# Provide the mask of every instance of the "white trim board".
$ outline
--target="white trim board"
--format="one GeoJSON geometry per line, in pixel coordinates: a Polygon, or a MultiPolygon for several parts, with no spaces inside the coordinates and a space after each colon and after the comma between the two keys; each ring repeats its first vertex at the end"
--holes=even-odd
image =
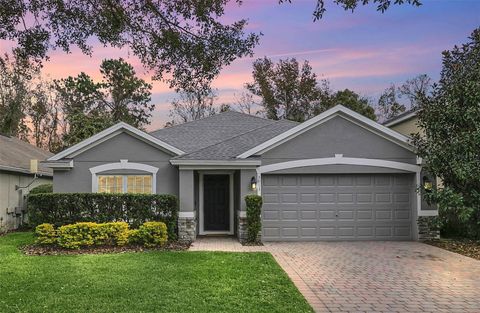
{"type": "MultiPolygon", "coordinates": [[[[138,163],[128,162],[128,160],[120,160],[120,162],[113,163],[109,163],[96,166],[89,169],[91,173],[92,177],[92,192],[98,192],[98,182],[97,175],[100,173],[111,170],[121,170],[125,169],[136,170],[147,172],[152,175],[152,194],[156,194],[156,175],[159,169],[155,167],[146,164],[138,163]]],[[[125,179],[123,183],[126,183],[125,179]]]]}
{"type": "Polygon", "coordinates": [[[273,138],[237,156],[238,159],[244,159],[257,154],[261,154],[287,141],[292,139],[305,132],[327,121],[336,116],[340,116],[356,124],[401,146],[412,151],[414,150],[413,146],[409,143],[409,138],[378,123],[341,105],[338,105],[324,112],[273,138]]]}
{"type": "Polygon", "coordinates": [[[390,168],[402,170],[416,173],[420,173],[421,167],[417,165],[399,162],[376,159],[355,158],[345,157],[341,155],[336,155],[335,157],[327,158],[305,159],[271,164],[258,167],[257,172],[260,174],[281,170],[302,167],[326,165],[355,165],[390,168]]]}
{"type": "Polygon", "coordinates": [[[199,235],[219,234],[223,234],[232,235],[234,234],[234,171],[201,171],[197,174],[199,174],[199,235]],[[225,175],[229,175],[229,223],[230,223],[228,231],[205,231],[204,226],[204,175],[214,175],[216,174],[225,175]]]}
{"type": "Polygon", "coordinates": [[[195,160],[175,159],[171,159],[170,162],[172,165],[187,166],[224,166],[249,167],[261,165],[261,160],[195,160]]]}
{"type": "Polygon", "coordinates": [[[80,151],[82,152],[87,150],[94,146],[106,138],[108,139],[121,133],[126,132],[132,134],[137,138],[146,142],[154,146],[170,152],[176,155],[184,154],[183,151],[160,140],[157,138],[123,122],[120,122],[104,130],[73,146],[47,159],[47,161],[54,161],[71,156],[80,151]]]}

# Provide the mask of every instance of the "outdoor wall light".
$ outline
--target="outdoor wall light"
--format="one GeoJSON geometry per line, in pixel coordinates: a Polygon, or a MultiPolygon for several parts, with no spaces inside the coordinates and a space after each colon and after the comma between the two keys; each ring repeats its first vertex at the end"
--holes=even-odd
{"type": "Polygon", "coordinates": [[[250,184],[250,186],[252,190],[256,190],[257,188],[257,181],[254,175],[251,179],[250,184]]]}
{"type": "Polygon", "coordinates": [[[426,192],[428,192],[432,191],[433,188],[433,184],[431,180],[426,176],[424,176],[423,179],[423,187],[426,192]]]}

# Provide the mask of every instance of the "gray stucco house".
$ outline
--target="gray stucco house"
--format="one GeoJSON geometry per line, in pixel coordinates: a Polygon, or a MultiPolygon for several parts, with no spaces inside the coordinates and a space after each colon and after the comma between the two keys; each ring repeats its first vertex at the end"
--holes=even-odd
{"type": "Polygon", "coordinates": [[[243,237],[246,216],[244,195],[255,193],[262,195],[264,202],[262,213],[262,241],[366,240],[415,240],[426,233],[425,228],[430,217],[437,215],[437,211],[425,205],[416,190],[422,183],[422,167],[407,137],[342,106],[337,106],[303,123],[297,123],[285,120],[275,121],[235,112],[228,112],[180,125],[145,133],[124,123],[117,124],[50,158],[44,163],[54,170],[54,192],[145,192],[176,194],[180,202],[179,234],[182,239],[195,240],[197,235],[225,234],[243,237]]]}

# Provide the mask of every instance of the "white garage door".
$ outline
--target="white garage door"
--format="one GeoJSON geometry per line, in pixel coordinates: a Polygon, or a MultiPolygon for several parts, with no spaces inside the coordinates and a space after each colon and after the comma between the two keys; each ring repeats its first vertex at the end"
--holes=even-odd
{"type": "Polygon", "coordinates": [[[372,174],[308,175],[262,175],[262,192],[264,200],[262,215],[262,235],[264,241],[321,240],[412,240],[412,219],[415,195],[414,178],[412,174],[372,174]]]}

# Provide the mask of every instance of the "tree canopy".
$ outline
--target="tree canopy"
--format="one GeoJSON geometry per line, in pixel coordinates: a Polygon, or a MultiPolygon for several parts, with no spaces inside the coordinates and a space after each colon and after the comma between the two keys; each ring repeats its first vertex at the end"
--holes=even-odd
{"type": "Polygon", "coordinates": [[[148,123],[155,105],[151,103],[151,85],[137,77],[133,67],[122,59],[107,59],[102,62],[100,68],[103,78],[101,82],[96,82],[88,75],[82,72],[76,77],[70,77],[55,81],[59,101],[62,105],[65,121],[68,126],[64,135],[64,145],[69,146],[87,138],[96,133],[120,121],[130,124],[135,127],[141,128],[148,123]]]}
{"type": "Polygon", "coordinates": [[[260,104],[267,118],[278,120],[279,119],[287,119],[302,122],[329,109],[337,104],[341,104],[370,118],[376,120],[374,109],[370,105],[369,100],[348,89],[335,92],[331,90],[329,82],[325,80],[318,81],[317,77],[308,61],[304,61],[302,65],[294,58],[281,60],[276,64],[267,58],[255,60],[253,67],[253,82],[246,84],[246,89],[254,95],[260,97],[261,101],[260,104]]]}
{"type": "Polygon", "coordinates": [[[438,203],[443,221],[451,227],[456,226],[455,230],[461,234],[480,238],[480,64],[480,27],[471,34],[468,42],[460,46],[456,46],[451,50],[443,52],[442,69],[439,82],[433,86],[432,94],[424,98],[420,105],[418,113],[419,125],[424,131],[425,135],[415,134],[414,140],[419,156],[425,160],[427,171],[441,179],[443,186],[437,190],[433,189],[426,193],[427,200],[438,203]]]}
{"type": "MultiPolygon", "coordinates": [[[[363,5],[367,5],[371,3],[376,4],[376,10],[383,13],[388,9],[389,9],[392,4],[397,5],[402,5],[407,4],[418,7],[422,5],[421,0],[335,0],[334,4],[338,5],[346,11],[354,11],[358,6],[363,5]]],[[[313,12],[314,20],[318,20],[322,18],[325,14],[326,10],[325,6],[326,0],[313,0],[311,1],[317,3],[313,12]]],[[[292,0],[279,0],[280,3],[292,3],[292,0]]]]}
{"type": "Polygon", "coordinates": [[[52,48],[58,48],[68,52],[75,46],[88,55],[92,53],[92,39],[98,40],[101,44],[119,48],[127,48],[138,57],[147,69],[153,71],[155,79],[166,79],[171,87],[191,91],[207,88],[223,67],[239,57],[250,55],[258,40],[258,35],[244,32],[247,21],[243,19],[229,24],[221,22],[227,0],[193,1],[188,0],[162,1],[144,0],[140,1],[70,0],[0,0],[0,39],[13,41],[18,54],[26,58],[30,58],[40,62],[46,58],[52,48]]]}

